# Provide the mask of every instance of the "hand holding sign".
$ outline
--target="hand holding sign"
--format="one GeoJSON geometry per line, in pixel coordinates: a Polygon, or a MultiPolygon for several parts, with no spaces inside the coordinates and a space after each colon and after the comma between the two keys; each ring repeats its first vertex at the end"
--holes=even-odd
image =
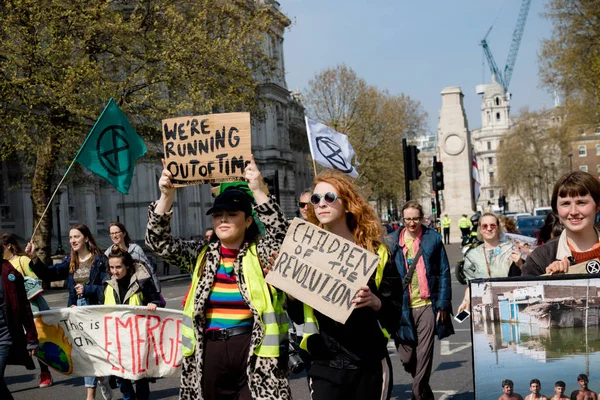
{"type": "Polygon", "coordinates": [[[549,265],[546,269],[546,273],[548,274],[561,273],[567,273],[570,265],[570,261],[566,256],[563,260],[559,260],[555,261],[549,265]]]}
{"type": "Polygon", "coordinates": [[[371,292],[370,288],[367,286],[362,286],[357,294],[355,299],[351,302],[355,304],[355,308],[370,307],[376,312],[380,310],[382,305],[381,301],[375,294],[371,292]]]}
{"type": "Polygon", "coordinates": [[[262,204],[268,201],[269,197],[265,194],[262,188],[264,184],[261,172],[259,170],[255,162],[253,154],[251,155],[249,164],[245,168],[245,178],[252,193],[257,203],[258,204],[262,204]]]}

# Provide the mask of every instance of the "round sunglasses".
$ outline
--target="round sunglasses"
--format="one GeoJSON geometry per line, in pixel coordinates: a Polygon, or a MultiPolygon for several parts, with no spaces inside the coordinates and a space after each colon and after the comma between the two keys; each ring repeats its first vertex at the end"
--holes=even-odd
{"type": "Polygon", "coordinates": [[[325,200],[325,203],[330,204],[337,200],[338,196],[334,193],[332,192],[328,192],[323,195],[317,193],[313,193],[310,198],[310,202],[315,206],[320,204],[322,198],[325,200]]]}

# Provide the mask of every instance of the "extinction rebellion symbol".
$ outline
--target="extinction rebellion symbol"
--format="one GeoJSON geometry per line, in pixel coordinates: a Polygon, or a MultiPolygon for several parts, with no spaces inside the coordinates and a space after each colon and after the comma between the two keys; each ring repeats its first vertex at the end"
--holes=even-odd
{"type": "Polygon", "coordinates": [[[349,165],[343,154],[340,146],[335,142],[331,138],[321,136],[316,138],[316,142],[317,148],[320,154],[330,163],[332,167],[342,172],[346,173],[350,173],[353,169],[352,165],[349,165]]]}
{"type": "Polygon", "coordinates": [[[590,274],[596,274],[600,273],[600,262],[597,260],[590,260],[586,265],[586,271],[590,274]]]}
{"type": "Polygon", "coordinates": [[[119,125],[111,125],[104,129],[98,138],[97,147],[97,155],[100,162],[104,168],[110,175],[117,176],[128,174],[132,168],[132,163],[129,150],[129,143],[126,137],[126,133],[124,127],[119,125]]]}

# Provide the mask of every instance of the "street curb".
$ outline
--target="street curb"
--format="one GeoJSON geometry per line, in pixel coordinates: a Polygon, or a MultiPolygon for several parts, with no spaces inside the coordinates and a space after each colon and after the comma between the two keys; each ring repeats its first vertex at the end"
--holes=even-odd
{"type": "Polygon", "coordinates": [[[185,278],[190,279],[190,275],[186,273],[187,274],[183,274],[171,276],[159,276],[158,279],[160,282],[171,281],[185,278]]]}

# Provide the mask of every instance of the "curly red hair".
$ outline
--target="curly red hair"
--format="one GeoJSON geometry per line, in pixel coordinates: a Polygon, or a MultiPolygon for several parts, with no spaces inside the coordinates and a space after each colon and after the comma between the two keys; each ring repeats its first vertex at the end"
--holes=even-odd
{"type": "MultiPolygon", "coordinates": [[[[347,212],[346,215],[346,221],[347,225],[354,237],[355,243],[373,253],[377,253],[378,249],[383,242],[384,231],[380,220],[373,208],[359,192],[351,179],[346,175],[338,171],[332,170],[325,170],[318,174],[313,183],[313,187],[322,182],[330,184],[336,189],[339,199],[347,212]]],[[[308,207],[308,221],[318,226],[322,227],[318,220],[314,211],[314,207],[308,207]]]]}

